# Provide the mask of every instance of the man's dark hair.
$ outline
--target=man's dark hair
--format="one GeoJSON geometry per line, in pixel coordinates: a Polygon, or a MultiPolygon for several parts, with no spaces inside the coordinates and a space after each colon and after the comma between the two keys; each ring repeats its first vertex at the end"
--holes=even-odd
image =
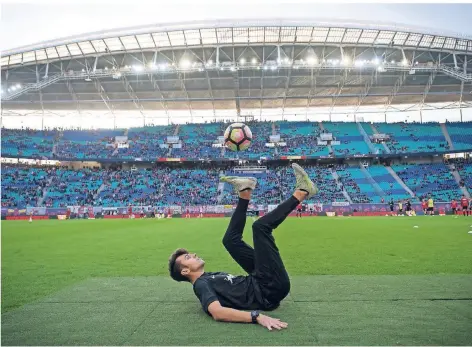
{"type": "Polygon", "coordinates": [[[180,248],[173,252],[169,259],[169,272],[171,277],[176,281],[189,281],[189,279],[181,274],[182,266],[176,261],[178,257],[184,254],[188,254],[189,253],[186,249],[180,248]]]}

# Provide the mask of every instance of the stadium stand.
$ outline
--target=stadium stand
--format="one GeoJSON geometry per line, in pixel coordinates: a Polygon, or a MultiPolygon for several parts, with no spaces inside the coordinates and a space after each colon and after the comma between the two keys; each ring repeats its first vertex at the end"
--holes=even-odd
{"type": "Polygon", "coordinates": [[[380,198],[376,199],[377,195],[372,186],[367,180],[365,176],[358,167],[349,167],[345,165],[337,165],[335,169],[338,174],[343,185],[346,190],[354,203],[367,203],[375,201],[380,201],[380,198]]]}
{"type": "Polygon", "coordinates": [[[446,127],[450,135],[455,150],[468,149],[472,149],[472,122],[465,122],[461,123],[447,123],[446,127]]]}
{"type": "Polygon", "coordinates": [[[317,123],[309,122],[286,122],[277,122],[276,127],[279,131],[282,139],[286,140],[287,146],[285,147],[279,148],[279,154],[289,156],[294,155],[305,156],[303,155],[327,156],[330,154],[327,146],[317,146],[317,138],[321,131],[317,123]]]}
{"type": "Polygon", "coordinates": [[[434,152],[436,151],[443,152],[447,150],[449,146],[444,136],[438,123],[425,124],[415,123],[376,123],[375,125],[380,133],[384,133],[391,136],[391,141],[387,142],[388,147],[393,153],[434,152]]]}
{"type": "MultiPolygon", "coordinates": [[[[272,170],[267,170],[266,172],[256,173],[245,173],[235,172],[231,170],[227,170],[224,175],[231,176],[256,177],[258,179],[257,188],[252,194],[252,203],[257,204],[278,204],[281,200],[280,180],[276,172],[272,170]]],[[[233,204],[237,199],[236,195],[234,194],[232,186],[228,184],[224,184],[224,195],[221,204],[233,204]]]]}
{"type": "Polygon", "coordinates": [[[1,135],[2,156],[25,157],[33,158],[46,157],[52,157],[53,146],[55,138],[57,135],[56,131],[46,131],[10,129],[6,129],[2,128],[1,135]]]}
{"type": "MultiPolygon", "coordinates": [[[[235,202],[235,195],[229,192],[230,186],[225,184],[222,200],[218,201],[219,196],[218,187],[220,173],[235,175],[233,170],[186,168],[160,168],[132,170],[91,169],[71,170],[60,168],[29,168],[7,165],[2,168],[2,207],[18,207],[35,206],[45,193],[42,206],[55,207],[86,204],[108,206],[149,205],[160,206],[177,205],[181,206],[198,205],[229,204],[235,202]]],[[[449,201],[453,198],[457,199],[463,194],[447,166],[441,163],[435,164],[414,164],[392,165],[393,169],[421,200],[430,193],[436,201],[449,201]]],[[[384,192],[385,196],[379,195],[360,168],[337,164],[334,169],[353,202],[358,203],[381,202],[381,198],[398,200],[410,198],[383,166],[369,166],[368,171],[384,192]]],[[[291,168],[284,166],[277,166],[255,175],[258,180],[258,188],[254,193],[253,204],[274,204],[291,195],[295,183],[291,168]]],[[[320,188],[320,193],[307,202],[326,203],[347,201],[328,166],[306,166],[306,170],[320,188]]],[[[472,163],[461,163],[456,166],[466,186],[472,189],[472,163]]],[[[237,175],[254,175],[238,173],[237,175]]]]}
{"type": "Polygon", "coordinates": [[[455,162],[455,166],[461,178],[461,185],[465,186],[468,189],[469,193],[472,193],[472,162],[466,162],[459,160],[455,162]]]}
{"type": "Polygon", "coordinates": [[[1,197],[1,201],[2,207],[23,208],[27,206],[36,206],[38,201],[43,196],[43,189],[47,184],[47,180],[50,174],[51,169],[25,168],[14,166],[2,165],[1,176],[1,186],[2,190],[1,197]]]}
{"type": "MultiPolygon", "coordinates": [[[[343,194],[338,188],[336,182],[331,173],[328,167],[318,166],[305,166],[304,168],[320,189],[319,193],[306,202],[326,203],[337,202],[343,202],[347,201],[343,194]]],[[[283,199],[288,198],[293,192],[293,188],[295,184],[295,180],[291,167],[279,167],[277,171],[280,178],[280,185],[283,199]]]]}
{"type": "MultiPolygon", "coordinates": [[[[271,159],[281,156],[329,156],[329,146],[317,146],[317,139],[321,132],[318,122],[283,122],[247,122],[253,133],[253,140],[250,148],[243,152],[223,151],[219,148],[212,147],[218,136],[222,136],[229,123],[188,124],[179,126],[152,126],[122,130],[101,130],[87,131],[83,130],[51,131],[16,130],[2,129],[2,156],[13,157],[20,156],[34,158],[38,157],[72,159],[106,159],[111,158],[129,160],[138,158],[142,160],[154,160],[161,157],[196,159],[220,158],[223,152],[225,158],[256,159],[263,157],[271,159]],[[166,142],[166,136],[179,135],[183,148],[170,150],[159,146],[166,142]],[[272,134],[280,134],[282,139],[288,144],[284,147],[270,148],[265,145],[272,134]],[[128,135],[129,148],[116,148],[115,136],[128,135]]],[[[389,134],[392,138],[386,144],[392,153],[441,152],[448,150],[449,146],[438,123],[433,124],[377,123],[373,125],[381,133],[389,134]]],[[[326,132],[332,132],[341,145],[332,145],[335,156],[351,156],[371,154],[372,152],[360,132],[357,123],[322,122],[326,132]]],[[[455,149],[472,149],[472,122],[464,123],[448,123],[447,127],[455,149]]],[[[371,124],[363,123],[362,127],[369,137],[374,133],[371,124]]],[[[385,153],[385,147],[381,144],[372,143],[374,152],[385,153]]]]}
{"type": "Polygon", "coordinates": [[[130,171],[120,170],[109,174],[109,182],[99,194],[99,203],[108,206],[123,206],[139,204],[146,205],[162,206],[167,205],[183,205],[215,204],[217,200],[218,172],[214,170],[190,169],[155,169],[149,170],[142,170],[130,171]]]}
{"type": "Polygon", "coordinates": [[[161,148],[160,145],[165,143],[166,137],[174,134],[176,126],[149,126],[145,127],[133,128],[129,129],[127,134],[129,143],[129,148],[120,148],[117,150],[116,157],[126,159],[142,158],[144,160],[154,160],[159,157],[165,157],[168,151],[168,148],[161,148]]]}
{"type": "Polygon", "coordinates": [[[384,166],[380,165],[372,165],[374,166],[369,166],[367,170],[375,181],[386,194],[383,198],[389,200],[393,198],[395,201],[400,200],[409,199],[411,197],[387,170],[384,166]]]}
{"type": "Polygon", "coordinates": [[[221,148],[215,148],[211,145],[216,142],[217,138],[223,134],[225,129],[225,123],[209,123],[207,124],[194,124],[180,125],[178,135],[182,141],[182,149],[172,149],[171,153],[172,157],[191,158],[199,159],[212,157],[216,158],[221,156],[221,148]]]}
{"type": "Polygon", "coordinates": [[[83,169],[79,171],[61,169],[60,168],[51,170],[49,176],[51,179],[48,185],[47,190],[43,204],[48,207],[64,207],[70,205],[83,205],[87,204],[94,205],[94,196],[106,178],[108,171],[106,170],[99,170],[83,169]]]}
{"type": "Polygon", "coordinates": [[[56,147],[56,156],[59,158],[98,159],[106,159],[112,157],[115,150],[114,144],[115,140],[115,136],[120,136],[124,134],[124,130],[91,130],[87,131],[81,130],[65,130],[61,135],[56,147]]]}
{"type": "Polygon", "coordinates": [[[370,150],[359,131],[358,127],[356,123],[323,123],[324,127],[326,131],[332,133],[336,140],[340,141],[340,145],[333,146],[334,154],[342,156],[370,154],[370,150]]]}
{"type": "Polygon", "coordinates": [[[412,190],[418,198],[422,199],[427,198],[430,193],[434,200],[439,201],[450,201],[454,198],[456,199],[462,195],[462,193],[457,183],[454,179],[448,167],[440,162],[435,164],[426,164],[414,165],[410,164],[398,165],[392,165],[393,169],[398,175],[412,190]]]}
{"type": "MultiPolygon", "coordinates": [[[[371,142],[374,148],[374,153],[377,154],[382,154],[387,153],[387,152],[383,144],[381,143],[379,143],[371,142]]],[[[361,123],[362,127],[368,136],[371,136],[375,134],[373,127],[375,125],[368,123],[361,123]]]]}

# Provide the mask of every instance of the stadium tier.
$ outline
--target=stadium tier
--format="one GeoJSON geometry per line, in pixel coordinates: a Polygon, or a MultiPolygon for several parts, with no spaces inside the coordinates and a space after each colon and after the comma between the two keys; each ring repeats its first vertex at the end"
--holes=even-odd
{"type": "Polygon", "coordinates": [[[139,159],[152,161],[162,157],[194,159],[223,158],[258,159],[263,158],[272,159],[283,156],[299,156],[326,157],[330,155],[330,148],[336,157],[347,157],[374,154],[393,153],[443,152],[450,149],[463,150],[472,149],[472,123],[448,123],[446,128],[453,144],[452,149],[447,141],[439,123],[420,124],[416,123],[383,123],[299,122],[247,122],[254,136],[251,146],[247,151],[235,152],[213,146],[224,133],[227,123],[192,124],[174,126],[161,126],[137,128],[126,130],[74,131],[42,131],[2,129],[2,157],[37,157],[67,159],[110,159],[124,160],[139,159]],[[318,141],[321,133],[330,133],[338,143],[320,145],[318,141]],[[280,135],[280,142],[285,142],[287,146],[267,147],[271,135],[280,135]],[[371,142],[369,138],[378,133],[389,135],[390,139],[382,143],[371,142]],[[168,135],[178,137],[176,146],[166,144],[168,135]],[[125,146],[120,146],[119,141],[124,141],[125,146]]]}
{"type": "MultiPolygon", "coordinates": [[[[2,171],[2,206],[19,208],[29,206],[61,207],[73,205],[94,205],[115,207],[119,206],[138,205],[166,206],[173,205],[185,206],[202,205],[231,204],[237,200],[228,184],[220,185],[219,180],[220,175],[254,176],[258,178],[258,185],[253,197],[254,204],[263,205],[276,204],[291,195],[295,182],[291,167],[266,168],[256,173],[243,173],[230,170],[213,169],[161,168],[130,170],[92,169],[71,170],[60,168],[49,169],[31,168],[27,169],[15,166],[5,166],[2,171]]],[[[392,199],[396,201],[410,198],[414,201],[422,200],[430,194],[437,201],[447,202],[454,198],[458,199],[463,194],[449,167],[443,164],[406,164],[391,166],[405,184],[416,194],[412,198],[406,190],[384,166],[376,165],[366,167],[339,165],[334,167],[322,166],[306,166],[306,170],[320,188],[319,193],[307,202],[320,203],[344,202],[361,203],[381,203],[392,199]]],[[[458,170],[463,180],[462,184],[472,189],[472,166],[468,164],[459,164],[458,170]]]]}
{"type": "Polygon", "coordinates": [[[411,189],[419,199],[426,199],[429,193],[435,199],[439,201],[450,201],[457,198],[463,194],[458,184],[454,179],[449,168],[445,164],[435,163],[437,164],[407,165],[392,165],[393,169],[398,175],[411,189]]]}
{"type": "Polygon", "coordinates": [[[54,143],[57,133],[53,131],[25,130],[7,129],[2,129],[1,136],[1,150],[2,156],[9,156],[14,157],[21,156],[34,158],[43,157],[51,158],[52,156],[54,143]]]}
{"type": "Polygon", "coordinates": [[[382,123],[376,123],[375,126],[380,133],[384,133],[391,136],[391,141],[387,141],[387,145],[391,151],[395,153],[428,152],[443,152],[450,148],[449,146],[439,124],[438,123],[424,124],[419,124],[397,123],[392,124],[382,123]]]}
{"type": "Polygon", "coordinates": [[[453,145],[454,149],[459,150],[465,149],[470,149],[472,146],[472,122],[464,122],[462,123],[448,123],[446,126],[451,138],[453,145]]]}

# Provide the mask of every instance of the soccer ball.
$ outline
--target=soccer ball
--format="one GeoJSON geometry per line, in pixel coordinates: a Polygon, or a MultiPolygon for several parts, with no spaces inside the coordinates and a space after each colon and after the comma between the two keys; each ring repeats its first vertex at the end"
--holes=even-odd
{"type": "Polygon", "coordinates": [[[242,123],[232,123],[226,130],[224,134],[224,143],[227,148],[233,151],[243,151],[249,148],[252,140],[252,133],[249,127],[242,123]]]}

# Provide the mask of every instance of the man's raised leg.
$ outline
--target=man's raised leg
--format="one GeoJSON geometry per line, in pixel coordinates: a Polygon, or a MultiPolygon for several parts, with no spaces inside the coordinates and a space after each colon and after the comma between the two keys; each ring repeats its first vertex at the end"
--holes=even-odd
{"type": "Polygon", "coordinates": [[[305,171],[297,164],[292,164],[297,181],[293,195],[266,215],[262,217],[253,224],[253,235],[255,254],[255,276],[267,300],[272,303],[277,303],[287,296],[290,290],[290,280],[284,265],[272,234],[273,229],[277,228],[296,207],[304,200],[311,197],[318,192],[318,188],[310,179],[305,171]]]}
{"type": "Polygon", "coordinates": [[[255,266],[255,262],[254,249],[245,243],[242,239],[242,237],[247,217],[246,215],[252,191],[255,187],[257,182],[256,178],[234,177],[229,177],[225,176],[220,178],[221,182],[226,182],[233,185],[234,189],[238,194],[239,198],[237,206],[231,218],[230,223],[223,239],[223,244],[234,260],[249,274],[253,273],[255,266]]]}

